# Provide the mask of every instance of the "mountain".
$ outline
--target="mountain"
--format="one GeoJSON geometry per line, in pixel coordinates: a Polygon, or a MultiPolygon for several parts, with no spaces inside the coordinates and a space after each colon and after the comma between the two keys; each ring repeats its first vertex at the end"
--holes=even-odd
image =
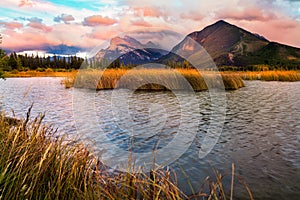
{"type": "Polygon", "coordinates": [[[43,49],[46,53],[60,55],[74,55],[79,52],[84,51],[84,49],[80,48],[80,47],[64,45],[65,44],[59,44],[61,45],[53,46],[46,46],[41,49],[42,51],[43,49]]]}
{"type": "Polygon", "coordinates": [[[109,62],[114,62],[110,65],[114,66],[123,63],[126,65],[131,64],[138,65],[142,64],[156,61],[164,55],[165,55],[169,52],[161,49],[151,41],[145,44],[140,43],[140,42],[133,38],[128,36],[121,37],[116,37],[111,39],[109,47],[105,49],[100,50],[94,57],[98,60],[105,60],[109,62]]]}
{"type": "MultiPolygon", "coordinates": [[[[86,51],[87,50],[80,47],[74,46],[70,46],[63,44],[59,44],[61,45],[50,46],[52,45],[46,45],[38,47],[32,48],[26,48],[18,49],[17,52],[24,52],[28,51],[43,52],[47,54],[65,55],[74,55],[77,53],[84,51],[86,51]]],[[[5,49],[7,53],[11,53],[15,51],[17,50],[15,50],[5,49]]]]}
{"type": "Polygon", "coordinates": [[[209,54],[215,62],[217,66],[229,65],[234,66],[244,66],[260,64],[281,65],[289,65],[294,64],[299,66],[300,62],[300,49],[293,47],[269,41],[262,36],[255,34],[221,20],[211,25],[206,27],[202,30],[191,33],[182,41],[173,48],[171,53],[162,57],[159,61],[164,63],[177,61],[178,62],[183,59],[173,54],[178,52],[180,55],[189,54],[196,50],[200,47],[194,44],[200,44],[209,54]],[[191,39],[197,42],[191,42],[191,39]]]}

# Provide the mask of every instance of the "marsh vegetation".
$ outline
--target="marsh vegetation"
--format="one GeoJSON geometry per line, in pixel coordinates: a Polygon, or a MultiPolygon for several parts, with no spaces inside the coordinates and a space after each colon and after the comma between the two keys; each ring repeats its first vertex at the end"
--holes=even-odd
{"type": "Polygon", "coordinates": [[[124,88],[129,88],[133,86],[140,85],[139,90],[177,90],[186,89],[182,86],[186,84],[182,81],[188,81],[188,82],[194,91],[202,91],[208,89],[207,83],[213,85],[215,81],[223,81],[225,89],[230,90],[234,90],[245,86],[240,76],[233,74],[220,74],[213,72],[205,72],[200,74],[197,70],[191,70],[179,69],[175,70],[161,69],[138,69],[134,70],[118,69],[109,69],[104,71],[100,70],[80,70],[77,75],[74,74],[63,80],[63,84],[68,88],[74,86],[80,88],[87,88],[101,90],[105,89],[124,88]],[[148,84],[142,84],[144,83],[150,83],[148,84]]]}
{"type": "MultiPolygon", "coordinates": [[[[0,140],[1,144],[0,155],[0,195],[1,199],[110,199],[195,199],[199,198],[218,199],[232,198],[233,186],[226,188],[223,184],[223,178],[226,177],[214,169],[215,177],[207,177],[203,182],[203,186],[192,195],[186,194],[177,187],[176,174],[167,169],[155,169],[149,173],[146,173],[141,170],[138,174],[133,172],[134,164],[129,168],[127,172],[113,172],[101,162],[91,149],[82,143],[75,140],[68,140],[59,134],[53,127],[43,125],[42,121],[45,115],[41,115],[30,121],[30,108],[25,119],[17,120],[13,123],[2,113],[0,117],[0,140]]],[[[239,183],[244,186],[249,195],[250,199],[254,199],[250,190],[242,179],[234,174],[234,166],[233,164],[231,174],[227,175],[233,180],[236,176],[239,183]]],[[[129,157],[128,162],[135,163],[129,157]]]]}

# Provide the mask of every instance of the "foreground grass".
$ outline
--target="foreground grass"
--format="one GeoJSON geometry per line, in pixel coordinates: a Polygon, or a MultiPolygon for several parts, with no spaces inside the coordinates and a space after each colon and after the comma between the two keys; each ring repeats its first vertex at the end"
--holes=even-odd
{"type": "Polygon", "coordinates": [[[300,71],[250,71],[244,72],[232,71],[228,72],[230,71],[226,72],[222,72],[223,74],[232,75],[232,74],[240,76],[243,80],[253,80],[272,81],[276,81],[289,82],[300,81],[300,71]]]}
{"type": "MultiPolygon", "coordinates": [[[[191,196],[185,194],[176,186],[176,182],[169,170],[156,170],[149,174],[143,173],[132,173],[129,168],[127,173],[116,172],[112,173],[93,155],[91,150],[86,147],[82,144],[75,141],[68,141],[58,135],[51,127],[43,126],[42,124],[43,114],[31,121],[29,119],[30,109],[25,120],[15,120],[8,118],[2,113],[0,117],[0,141],[1,145],[0,154],[0,199],[197,199],[201,198],[214,199],[221,199],[232,198],[234,176],[234,165],[232,169],[232,184],[230,190],[224,188],[222,181],[224,177],[215,170],[216,176],[214,180],[208,177],[203,184],[203,188],[191,196]],[[204,192],[204,188],[209,188],[208,192],[204,192]]],[[[248,187],[244,185],[248,192],[250,199],[254,199],[248,187]]]]}
{"type": "Polygon", "coordinates": [[[187,81],[194,91],[200,91],[207,90],[208,88],[207,84],[214,85],[214,82],[223,81],[226,90],[234,90],[244,86],[242,79],[238,75],[232,74],[221,74],[221,77],[213,72],[207,72],[200,74],[195,70],[186,70],[182,69],[174,71],[175,70],[159,69],[143,69],[135,70],[113,69],[103,71],[97,70],[81,70],[77,76],[73,75],[66,78],[63,83],[67,88],[72,87],[96,89],[101,90],[105,89],[124,88],[144,90],[184,90],[186,85],[184,81],[187,81]],[[221,80],[217,80],[216,76],[221,80]]]}

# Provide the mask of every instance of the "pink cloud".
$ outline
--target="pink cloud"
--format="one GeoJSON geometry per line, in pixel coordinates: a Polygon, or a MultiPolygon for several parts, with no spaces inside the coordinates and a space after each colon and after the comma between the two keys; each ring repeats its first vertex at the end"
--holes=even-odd
{"type": "Polygon", "coordinates": [[[243,10],[231,9],[227,9],[221,10],[217,13],[217,17],[223,19],[241,20],[250,21],[267,21],[276,18],[276,17],[277,16],[272,13],[264,11],[258,8],[246,8],[243,10]]]}
{"type": "Polygon", "coordinates": [[[135,17],[136,16],[153,17],[159,17],[164,15],[162,11],[158,8],[146,7],[137,7],[133,9],[135,17]]]}
{"type": "Polygon", "coordinates": [[[33,21],[28,24],[26,25],[32,28],[43,30],[45,32],[49,32],[53,29],[52,28],[46,25],[41,23],[42,22],[33,21]]]}
{"type": "Polygon", "coordinates": [[[104,26],[112,25],[118,22],[117,21],[117,20],[107,17],[103,17],[100,15],[95,15],[88,17],[84,18],[83,26],[84,25],[89,26],[93,26],[106,25],[104,26]]]}
{"type": "Polygon", "coordinates": [[[22,6],[31,7],[35,4],[34,3],[32,0],[20,0],[19,5],[19,7],[24,7],[22,6]]]}
{"type": "Polygon", "coordinates": [[[299,32],[300,34],[300,22],[298,22],[292,19],[286,18],[280,18],[272,20],[271,20],[267,23],[262,21],[258,21],[254,23],[249,21],[239,22],[239,21],[232,23],[247,30],[254,33],[258,33],[258,34],[263,36],[269,40],[272,41],[293,46],[300,47],[299,32]]]}
{"type": "Polygon", "coordinates": [[[54,21],[57,22],[63,21],[63,22],[67,24],[68,23],[75,20],[75,19],[72,15],[62,14],[61,15],[54,18],[54,21]]]}
{"type": "Polygon", "coordinates": [[[296,21],[292,20],[278,20],[273,23],[275,27],[279,28],[280,29],[292,29],[296,28],[300,26],[300,23],[296,21]]]}
{"type": "Polygon", "coordinates": [[[149,23],[143,20],[134,20],[136,21],[131,21],[131,25],[135,26],[146,27],[152,27],[152,24],[149,23]]]}
{"type": "Polygon", "coordinates": [[[196,11],[191,11],[193,12],[183,13],[179,16],[183,19],[190,19],[196,21],[200,21],[204,19],[205,17],[205,16],[196,11]]]}
{"type": "Polygon", "coordinates": [[[18,22],[0,22],[0,25],[3,25],[5,28],[10,29],[19,29],[23,27],[23,24],[18,22]]]}
{"type": "Polygon", "coordinates": [[[118,33],[112,30],[104,31],[96,31],[98,30],[91,32],[93,33],[86,34],[87,37],[93,39],[107,40],[112,38],[113,36],[117,34],[118,33]]]}
{"type": "Polygon", "coordinates": [[[34,32],[24,31],[26,32],[19,33],[12,30],[7,30],[2,33],[3,38],[3,43],[2,45],[6,48],[17,51],[24,48],[25,47],[29,49],[37,48],[42,46],[43,45],[47,44],[51,44],[55,45],[55,43],[49,41],[44,34],[38,34],[34,32]]]}

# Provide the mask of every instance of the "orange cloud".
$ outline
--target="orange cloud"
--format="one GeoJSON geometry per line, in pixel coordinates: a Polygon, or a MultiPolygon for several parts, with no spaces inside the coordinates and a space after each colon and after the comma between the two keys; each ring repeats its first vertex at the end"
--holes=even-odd
{"type": "Polygon", "coordinates": [[[0,22],[0,25],[3,25],[5,28],[10,29],[15,29],[15,28],[19,29],[23,27],[23,24],[18,22],[0,22]]]}
{"type": "Polygon", "coordinates": [[[89,17],[84,18],[83,26],[84,25],[89,26],[93,26],[106,25],[104,26],[112,25],[118,22],[114,19],[107,17],[103,17],[100,15],[94,15],[89,17]]]}
{"type": "Polygon", "coordinates": [[[49,32],[53,29],[52,28],[46,25],[36,21],[33,21],[28,24],[26,25],[32,28],[43,30],[45,32],[49,32]]]}

